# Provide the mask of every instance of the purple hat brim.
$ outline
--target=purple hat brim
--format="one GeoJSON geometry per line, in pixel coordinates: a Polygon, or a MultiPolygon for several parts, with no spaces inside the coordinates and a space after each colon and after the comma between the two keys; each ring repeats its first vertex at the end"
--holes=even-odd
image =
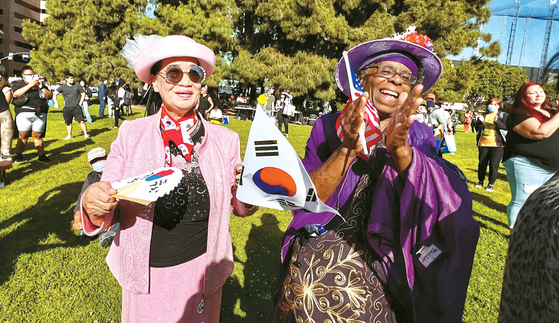
{"type": "Polygon", "coordinates": [[[212,50],[204,45],[200,44],[188,37],[180,35],[173,35],[164,37],[154,42],[151,48],[143,53],[133,62],[132,66],[139,79],[146,83],[151,83],[150,72],[152,66],[159,61],[167,58],[180,57],[188,57],[197,58],[206,73],[206,77],[210,76],[215,66],[216,57],[212,50]]]}
{"type": "MultiPolygon", "coordinates": [[[[352,48],[347,53],[350,65],[356,72],[363,68],[365,62],[370,61],[370,57],[378,53],[391,52],[404,52],[415,58],[423,66],[423,93],[433,86],[438,80],[443,70],[441,60],[431,51],[419,45],[407,41],[388,39],[382,39],[380,40],[374,40],[363,43],[352,48]]],[[[337,85],[343,93],[350,96],[349,85],[345,63],[343,56],[338,63],[335,72],[335,77],[337,85]]]]}

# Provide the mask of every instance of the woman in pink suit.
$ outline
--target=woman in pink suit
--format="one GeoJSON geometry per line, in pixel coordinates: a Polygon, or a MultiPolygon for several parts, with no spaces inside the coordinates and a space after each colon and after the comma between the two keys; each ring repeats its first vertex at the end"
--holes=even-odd
{"type": "Polygon", "coordinates": [[[229,226],[230,211],[239,216],[254,214],[257,208],[236,200],[235,195],[241,169],[240,146],[238,135],[226,128],[208,123],[197,113],[202,83],[215,67],[215,55],[210,49],[185,36],[151,36],[135,35],[133,40],[128,40],[121,53],[129,62],[140,80],[151,84],[161,96],[163,104],[159,112],[149,117],[122,123],[117,139],[113,143],[101,181],[90,186],[83,196],[82,202],[84,231],[91,236],[110,227],[116,221],[120,221],[120,227],[107,257],[107,263],[123,289],[122,322],[219,322],[222,286],[234,267],[229,226]],[[112,197],[117,192],[110,184],[160,168],[170,166],[180,168],[184,175],[180,183],[173,191],[147,206],[112,197]]]}

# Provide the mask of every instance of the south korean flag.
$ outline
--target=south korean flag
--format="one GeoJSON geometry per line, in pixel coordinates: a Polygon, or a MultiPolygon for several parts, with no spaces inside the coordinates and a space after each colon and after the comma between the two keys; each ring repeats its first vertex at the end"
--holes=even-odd
{"type": "Polygon", "coordinates": [[[245,203],[281,210],[293,210],[302,209],[312,212],[330,212],[340,215],[337,211],[323,203],[317,196],[315,188],[297,153],[271,120],[262,109],[256,109],[255,117],[250,132],[244,160],[243,170],[237,191],[237,199],[245,203]]]}

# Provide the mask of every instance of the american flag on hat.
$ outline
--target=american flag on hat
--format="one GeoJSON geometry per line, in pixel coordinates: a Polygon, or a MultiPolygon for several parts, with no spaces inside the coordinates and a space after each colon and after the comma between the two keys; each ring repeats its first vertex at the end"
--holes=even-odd
{"type": "MultiPolygon", "coordinates": [[[[360,139],[364,150],[358,155],[368,161],[369,153],[373,146],[377,144],[382,139],[382,135],[378,113],[371,100],[367,100],[365,108],[365,115],[364,122],[365,126],[364,132],[362,126],[360,129],[360,139]]],[[[357,75],[349,63],[349,61],[346,50],[343,55],[345,61],[348,80],[349,80],[349,88],[351,95],[348,103],[338,118],[336,122],[337,135],[343,142],[343,137],[344,135],[341,124],[341,116],[348,107],[350,103],[358,99],[365,91],[357,75]]]]}

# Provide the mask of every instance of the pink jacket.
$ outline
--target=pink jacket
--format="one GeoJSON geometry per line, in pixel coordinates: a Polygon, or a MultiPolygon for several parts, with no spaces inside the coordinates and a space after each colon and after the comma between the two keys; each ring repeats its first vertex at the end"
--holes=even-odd
{"type": "MultiPolygon", "coordinates": [[[[234,165],[241,163],[239,138],[236,133],[221,126],[211,124],[203,120],[205,131],[203,142],[195,147],[201,171],[209,191],[210,199],[210,211],[207,246],[208,262],[206,266],[205,297],[209,297],[223,285],[234,269],[231,239],[229,229],[230,211],[239,216],[251,215],[258,208],[247,209],[235,197],[236,186],[234,176],[234,165]]],[[[118,207],[119,219],[114,219],[114,211],[107,215],[101,228],[95,227],[82,209],[82,221],[86,234],[94,235],[108,228],[113,222],[120,221],[120,229],[116,235],[106,259],[110,270],[123,288],[132,292],[144,294],[149,293],[149,255],[155,202],[145,206],[121,199],[118,207]]],[[[113,143],[101,181],[115,182],[165,166],[164,146],[159,127],[160,113],[152,116],[131,121],[125,121],[120,128],[117,139],[113,143]]]]}

